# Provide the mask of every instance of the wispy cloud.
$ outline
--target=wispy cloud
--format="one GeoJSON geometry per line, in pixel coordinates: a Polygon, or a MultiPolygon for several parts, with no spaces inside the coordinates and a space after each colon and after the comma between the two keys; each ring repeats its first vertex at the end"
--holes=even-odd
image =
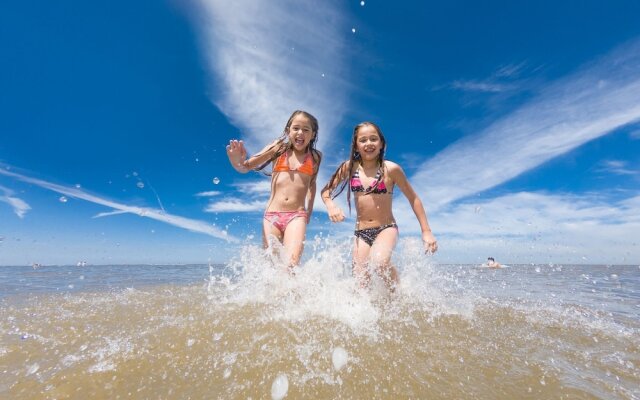
{"type": "Polygon", "coordinates": [[[14,196],[14,192],[6,187],[0,186],[0,190],[4,192],[4,195],[0,196],[0,202],[4,202],[8,204],[13,208],[14,212],[19,218],[23,218],[27,211],[32,208],[23,200],[14,196]]]}
{"type": "Polygon", "coordinates": [[[215,202],[208,205],[205,209],[206,212],[251,212],[260,211],[264,210],[266,206],[265,201],[255,200],[257,201],[244,201],[236,199],[228,199],[215,202]]]}
{"type": "Polygon", "coordinates": [[[640,174],[640,171],[629,169],[627,165],[628,163],[624,161],[618,160],[603,160],[600,164],[599,172],[604,172],[619,175],[636,175],[640,174]]]}
{"type": "Polygon", "coordinates": [[[115,213],[129,213],[156,220],[191,231],[206,234],[218,238],[234,242],[239,241],[235,237],[228,235],[226,231],[221,230],[206,222],[169,214],[161,210],[151,208],[125,205],[90,194],[78,188],[64,186],[56,184],[10,171],[6,169],[0,169],[0,174],[62,194],[69,197],[83,200],[108,207],[117,210],[113,213],[99,214],[96,216],[112,215],[115,213]]]}
{"type": "Polygon", "coordinates": [[[518,90],[519,86],[514,82],[527,64],[523,62],[518,64],[511,64],[502,66],[497,70],[488,78],[481,80],[456,80],[446,87],[461,91],[468,92],[501,93],[518,90]]]}
{"type": "Polygon", "coordinates": [[[271,183],[270,179],[263,179],[257,181],[239,182],[232,184],[236,192],[238,193],[237,198],[230,198],[226,197],[219,200],[211,201],[204,210],[206,212],[220,213],[233,212],[252,212],[264,210],[271,191],[271,183]]]}
{"type": "Polygon", "coordinates": [[[420,194],[428,199],[428,203],[434,208],[498,185],[542,164],[587,142],[640,119],[640,42],[636,41],[615,51],[594,63],[542,90],[538,96],[509,115],[495,122],[479,133],[464,138],[448,147],[420,167],[420,172],[416,173],[411,179],[420,194]]]}
{"type": "Polygon", "coordinates": [[[268,197],[270,193],[271,189],[271,179],[264,179],[259,181],[253,181],[234,183],[233,185],[240,193],[247,194],[258,197],[268,197]]]}
{"type": "MultiPolygon", "coordinates": [[[[632,263],[640,260],[640,247],[636,238],[640,228],[640,196],[637,192],[622,200],[613,200],[609,197],[595,194],[579,196],[575,195],[521,192],[479,201],[467,200],[446,206],[431,216],[430,222],[441,243],[439,259],[464,262],[483,260],[492,255],[506,262],[524,263],[549,261],[555,263],[597,263],[601,262],[632,263]]],[[[403,222],[402,227],[405,234],[412,228],[412,224],[403,222]]],[[[409,219],[409,215],[401,215],[403,219],[409,219]]]]}
{"type": "Polygon", "coordinates": [[[501,66],[493,75],[494,77],[499,78],[514,78],[521,74],[526,65],[526,62],[522,62],[515,64],[509,64],[501,66]]]}
{"type": "Polygon", "coordinates": [[[219,195],[223,193],[219,191],[206,191],[204,192],[200,192],[195,194],[194,196],[197,197],[214,197],[219,195]]]}
{"type": "Polygon", "coordinates": [[[218,0],[199,0],[200,10],[194,18],[199,27],[201,46],[214,77],[213,101],[235,124],[244,130],[248,148],[254,151],[268,141],[280,135],[287,119],[294,109],[304,109],[315,115],[322,123],[319,140],[321,146],[343,115],[348,83],[344,66],[345,56],[345,45],[342,40],[349,34],[340,2],[332,1],[321,2],[290,0],[279,1],[241,0],[234,1],[218,0]]]}
{"type": "Polygon", "coordinates": [[[498,93],[513,89],[512,85],[490,81],[455,81],[450,85],[454,89],[465,91],[472,91],[483,92],[498,93]]]}
{"type": "Polygon", "coordinates": [[[127,211],[115,210],[117,211],[107,212],[102,212],[97,214],[92,217],[94,218],[100,218],[104,217],[109,216],[124,214],[128,213],[127,211]]]}

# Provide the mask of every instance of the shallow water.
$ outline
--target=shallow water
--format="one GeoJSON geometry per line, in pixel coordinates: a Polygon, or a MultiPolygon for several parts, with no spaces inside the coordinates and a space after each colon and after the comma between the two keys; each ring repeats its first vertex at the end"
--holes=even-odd
{"type": "Polygon", "coordinates": [[[34,270],[30,267],[0,267],[0,372],[0,398],[18,399],[89,398],[271,398],[273,381],[284,373],[288,386],[285,398],[425,398],[512,399],[517,398],[640,399],[640,267],[632,266],[517,265],[495,271],[472,265],[435,265],[415,251],[412,241],[402,242],[395,257],[402,279],[398,292],[390,296],[378,286],[366,293],[357,289],[349,274],[349,253],[344,247],[318,241],[307,248],[308,259],[293,278],[272,264],[260,249],[248,247],[240,258],[225,265],[48,267],[34,270]],[[347,363],[336,370],[335,356],[347,363]]]}

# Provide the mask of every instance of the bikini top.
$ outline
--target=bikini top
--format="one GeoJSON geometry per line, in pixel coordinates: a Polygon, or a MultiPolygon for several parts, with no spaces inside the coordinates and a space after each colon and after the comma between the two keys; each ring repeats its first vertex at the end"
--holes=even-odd
{"type": "Polygon", "coordinates": [[[295,171],[312,176],[314,172],[313,159],[311,152],[306,153],[303,163],[297,168],[293,169],[289,167],[288,156],[288,152],[285,151],[282,155],[279,156],[277,160],[273,169],[273,172],[284,172],[295,171]]]}
{"type": "Polygon", "coordinates": [[[366,190],[364,187],[360,179],[359,174],[359,168],[357,168],[350,180],[350,186],[352,192],[362,192],[376,194],[383,194],[388,193],[386,186],[381,178],[382,176],[382,168],[378,168],[378,169],[372,184],[366,190]]]}

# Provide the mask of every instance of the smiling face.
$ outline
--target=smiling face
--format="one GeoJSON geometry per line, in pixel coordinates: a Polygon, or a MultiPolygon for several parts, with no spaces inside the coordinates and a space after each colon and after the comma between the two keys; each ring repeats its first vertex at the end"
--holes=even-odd
{"type": "Polygon", "coordinates": [[[359,127],[356,134],[356,149],[363,161],[377,160],[384,145],[384,143],[377,129],[373,126],[368,124],[359,127]]]}
{"type": "Polygon", "coordinates": [[[309,118],[302,114],[296,114],[291,120],[291,124],[289,125],[288,132],[289,139],[295,151],[305,151],[307,147],[316,134],[313,129],[313,126],[309,118]]]}

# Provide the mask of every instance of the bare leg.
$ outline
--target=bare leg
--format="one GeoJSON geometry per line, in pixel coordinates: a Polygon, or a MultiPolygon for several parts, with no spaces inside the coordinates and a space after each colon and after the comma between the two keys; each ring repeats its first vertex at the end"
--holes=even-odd
{"type": "Polygon", "coordinates": [[[304,243],[306,231],[306,218],[301,216],[295,218],[290,221],[285,230],[283,240],[283,245],[286,253],[289,258],[288,265],[289,270],[292,271],[299,263],[304,247],[304,243]]]}
{"type": "Polygon", "coordinates": [[[370,262],[376,267],[376,272],[383,280],[389,291],[394,292],[399,282],[397,269],[391,264],[391,258],[393,250],[397,242],[398,236],[398,229],[392,227],[383,230],[376,238],[370,250],[370,262]]]}
{"type": "MultiPolygon", "coordinates": [[[[269,221],[263,218],[263,233],[262,237],[263,241],[263,248],[268,250],[269,246],[269,236],[275,237],[275,238],[282,243],[283,235],[281,231],[277,228],[269,221]]],[[[277,250],[273,249],[271,250],[275,253],[271,253],[279,258],[279,254],[275,252],[277,250]]]]}
{"type": "Polygon", "coordinates": [[[353,274],[361,288],[365,288],[369,287],[371,276],[368,267],[369,255],[371,247],[361,239],[356,237],[354,241],[353,254],[353,274]]]}

